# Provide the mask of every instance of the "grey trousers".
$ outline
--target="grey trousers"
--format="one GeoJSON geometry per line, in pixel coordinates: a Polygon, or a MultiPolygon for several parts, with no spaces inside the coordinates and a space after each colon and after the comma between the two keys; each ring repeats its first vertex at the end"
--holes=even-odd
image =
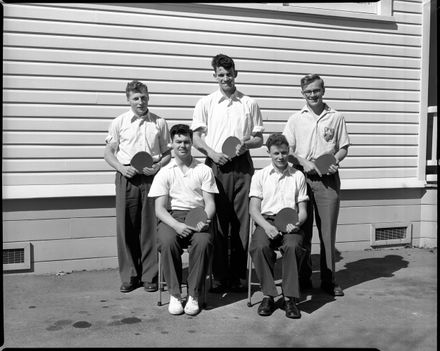
{"type": "MultiPolygon", "coordinates": [[[[178,296],[181,292],[182,274],[182,258],[183,248],[189,247],[189,262],[187,282],[189,295],[195,297],[200,296],[206,276],[212,252],[213,244],[213,236],[211,228],[206,232],[194,232],[191,236],[184,238],[179,237],[173,228],[164,223],[159,220],[157,237],[158,243],[158,248],[161,254],[162,265],[164,277],[167,284],[169,293],[174,296],[178,296]]],[[[189,211],[171,211],[170,213],[177,221],[184,222],[186,215],[189,211]]]]}
{"type": "Polygon", "coordinates": [[[154,176],[137,175],[130,179],[117,172],[115,177],[116,195],[117,250],[120,276],[122,283],[129,283],[137,280],[145,283],[149,283],[157,281],[158,268],[157,265],[157,250],[156,243],[157,221],[154,208],[154,198],[147,197],[154,176]]]}
{"type": "Polygon", "coordinates": [[[322,283],[335,284],[335,247],[337,223],[340,205],[340,181],[339,174],[336,173],[332,175],[320,177],[307,175],[306,178],[309,198],[307,211],[308,217],[302,228],[304,229],[305,233],[303,245],[307,251],[307,255],[300,270],[300,280],[310,279],[312,272],[311,252],[313,227],[313,220],[315,218],[320,240],[320,274],[322,283]]]}
{"type": "MultiPolygon", "coordinates": [[[[300,298],[298,270],[302,260],[305,249],[302,248],[303,234],[302,230],[296,233],[288,234],[272,239],[269,238],[262,227],[257,226],[252,236],[249,250],[255,269],[256,274],[260,282],[261,288],[264,295],[273,297],[278,295],[274,279],[274,270],[276,259],[276,254],[274,250],[279,248],[282,254],[282,286],[283,296],[300,298]]],[[[265,218],[269,221],[273,221],[273,218],[265,218]]]]}

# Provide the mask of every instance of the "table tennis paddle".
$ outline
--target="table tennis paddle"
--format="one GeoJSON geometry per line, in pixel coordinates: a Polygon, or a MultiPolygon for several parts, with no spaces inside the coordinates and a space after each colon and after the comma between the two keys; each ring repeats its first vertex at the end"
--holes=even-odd
{"type": "Polygon", "coordinates": [[[153,164],[153,160],[152,156],[148,153],[144,151],[140,151],[134,155],[130,162],[131,166],[135,168],[138,172],[142,173],[143,168],[147,167],[151,168],[153,164]]]}
{"type": "Polygon", "coordinates": [[[331,154],[322,154],[324,155],[319,156],[314,162],[317,167],[321,173],[322,175],[327,174],[331,165],[336,163],[336,158],[331,154]]]}
{"type": "Polygon", "coordinates": [[[191,209],[187,214],[185,220],[185,224],[192,229],[192,230],[197,231],[197,224],[201,222],[206,223],[208,218],[206,212],[205,212],[203,207],[198,207],[191,209]]]}
{"type": "Polygon", "coordinates": [[[280,232],[285,233],[287,232],[286,226],[289,224],[295,225],[298,221],[298,215],[296,210],[292,208],[288,207],[281,209],[276,215],[274,220],[274,224],[280,232]]]}
{"type": "Polygon", "coordinates": [[[235,157],[236,155],[237,149],[237,145],[240,145],[241,143],[240,139],[234,136],[229,136],[231,137],[226,138],[222,146],[222,152],[231,158],[235,157]]]}

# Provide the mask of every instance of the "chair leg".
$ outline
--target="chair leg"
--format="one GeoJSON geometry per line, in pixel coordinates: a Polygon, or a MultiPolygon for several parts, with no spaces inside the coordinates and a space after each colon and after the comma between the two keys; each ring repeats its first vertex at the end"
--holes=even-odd
{"type": "Polygon", "coordinates": [[[251,299],[251,288],[252,284],[251,280],[252,274],[252,259],[249,253],[248,254],[248,299],[247,306],[250,307],[252,306],[251,299]]]}
{"type": "Polygon", "coordinates": [[[158,306],[162,306],[162,300],[163,282],[162,278],[161,259],[161,254],[158,250],[158,285],[159,295],[159,299],[157,303],[158,306]]]}

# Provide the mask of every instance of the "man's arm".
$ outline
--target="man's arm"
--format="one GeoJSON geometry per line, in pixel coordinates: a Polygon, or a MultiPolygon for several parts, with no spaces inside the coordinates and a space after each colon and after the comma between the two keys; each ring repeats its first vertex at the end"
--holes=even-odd
{"type": "Polygon", "coordinates": [[[241,155],[247,151],[247,150],[261,147],[263,144],[263,134],[260,132],[256,132],[251,138],[243,139],[239,149],[237,151],[237,156],[241,155]]]}
{"type": "Polygon", "coordinates": [[[175,230],[179,236],[184,237],[191,235],[193,231],[185,224],[180,222],[173,218],[166,208],[168,201],[168,196],[166,195],[156,197],[155,202],[155,209],[156,217],[169,226],[175,230]]]}
{"type": "Polygon", "coordinates": [[[305,173],[315,172],[320,176],[322,176],[321,172],[319,170],[314,162],[301,157],[294,152],[292,148],[290,148],[290,154],[293,155],[300,165],[302,166],[305,173]]]}
{"type": "Polygon", "coordinates": [[[261,214],[261,199],[256,197],[251,197],[250,199],[249,208],[249,212],[253,220],[261,227],[265,230],[266,234],[270,239],[274,239],[276,237],[280,234],[277,228],[268,222],[261,214]]]}
{"type": "Polygon", "coordinates": [[[137,173],[136,169],[130,166],[125,166],[119,162],[115,155],[117,147],[117,143],[113,142],[114,143],[107,143],[104,152],[104,158],[107,163],[113,168],[124,176],[128,178],[132,178],[133,176],[137,174],[137,173]]]}
{"type": "Polygon", "coordinates": [[[210,158],[216,163],[222,165],[223,165],[230,161],[230,158],[226,155],[222,153],[219,153],[215,151],[207,145],[203,137],[203,134],[201,128],[197,129],[193,132],[193,146],[196,148],[205,155],[210,158]]]}

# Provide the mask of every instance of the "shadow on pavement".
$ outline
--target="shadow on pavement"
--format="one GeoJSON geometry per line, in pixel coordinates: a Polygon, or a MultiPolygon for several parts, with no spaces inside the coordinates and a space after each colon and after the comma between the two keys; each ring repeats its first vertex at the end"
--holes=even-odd
{"type": "MultiPolygon", "coordinates": [[[[403,257],[398,255],[388,255],[384,257],[363,259],[345,264],[344,269],[337,271],[336,276],[338,284],[344,289],[372,280],[384,277],[393,277],[395,272],[408,266],[409,262],[403,259],[403,257]]],[[[311,290],[311,299],[307,301],[305,296],[302,296],[302,302],[299,306],[301,310],[307,313],[312,313],[326,304],[336,299],[319,289],[319,283],[316,289],[311,290]]],[[[320,273],[313,273],[312,281],[313,280],[315,284],[320,281],[319,277],[320,273]]],[[[317,257],[317,267],[319,270],[319,255],[313,255],[317,257]]],[[[312,257],[312,262],[314,265],[314,257],[312,257]]]]}

